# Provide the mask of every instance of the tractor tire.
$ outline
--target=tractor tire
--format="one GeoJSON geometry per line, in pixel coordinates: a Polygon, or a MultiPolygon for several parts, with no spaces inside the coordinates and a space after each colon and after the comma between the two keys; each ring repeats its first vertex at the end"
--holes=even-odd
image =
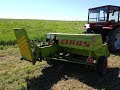
{"type": "Polygon", "coordinates": [[[100,56],[98,59],[97,70],[98,75],[101,77],[105,76],[106,75],[108,70],[107,65],[107,57],[104,56],[100,56]]]}
{"type": "Polygon", "coordinates": [[[108,47],[111,52],[115,52],[120,51],[120,27],[116,28],[116,29],[109,32],[108,35],[107,41],[108,47]]]}

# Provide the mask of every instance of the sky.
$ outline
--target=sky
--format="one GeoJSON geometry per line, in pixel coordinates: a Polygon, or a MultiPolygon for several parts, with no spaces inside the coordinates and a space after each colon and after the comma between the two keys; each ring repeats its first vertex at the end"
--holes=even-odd
{"type": "Polygon", "coordinates": [[[120,6],[120,0],[0,0],[0,18],[4,18],[21,19],[37,19],[54,20],[79,20],[83,21],[87,20],[88,8],[97,7],[97,6],[110,5],[115,5],[120,6]]]}

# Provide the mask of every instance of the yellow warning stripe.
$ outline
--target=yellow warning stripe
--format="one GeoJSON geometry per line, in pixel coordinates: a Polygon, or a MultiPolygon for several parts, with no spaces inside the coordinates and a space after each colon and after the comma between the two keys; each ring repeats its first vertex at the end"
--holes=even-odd
{"type": "Polygon", "coordinates": [[[31,55],[30,51],[29,51],[28,47],[24,48],[20,47],[21,49],[22,50],[30,55],[31,55]]]}
{"type": "Polygon", "coordinates": [[[21,49],[21,51],[26,53],[26,54],[30,55],[32,54],[28,51],[30,50],[21,49]]]}
{"type": "Polygon", "coordinates": [[[21,45],[28,42],[27,41],[26,39],[25,39],[17,44],[21,45]]]}
{"type": "MultiPolygon", "coordinates": [[[[33,61],[31,60],[33,59],[28,56],[24,56],[22,57],[26,57],[24,58],[30,61],[33,61]]],[[[23,54],[22,53],[22,55],[23,55],[23,54]]]]}
{"type": "Polygon", "coordinates": [[[21,49],[27,49],[27,51],[29,47],[27,42],[19,46],[21,49]]]}
{"type": "Polygon", "coordinates": [[[30,56],[31,54],[31,53],[29,49],[28,45],[24,46],[20,46],[20,49],[27,52],[30,56]]]}
{"type": "Polygon", "coordinates": [[[32,59],[31,58],[27,56],[22,56],[25,57],[26,60],[32,61],[32,59]]]}
{"type": "Polygon", "coordinates": [[[25,35],[23,36],[18,40],[16,41],[19,43],[25,39],[26,39],[25,35]]]}
{"type": "Polygon", "coordinates": [[[20,51],[22,55],[26,57],[26,59],[30,60],[31,62],[32,60],[32,58],[31,53],[29,49],[29,47],[26,36],[25,35],[21,37],[17,42],[20,48],[20,51]]]}
{"type": "Polygon", "coordinates": [[[27,51],[21,50],[21,54],[27,58],[27,59],[32,61],[32,59],[31,55],[26,52],[27,51]]]}
{"type": "Polygon", "coordinates": [[[24,45],[20,45],[20,48],[28,49],[28,44],[26,43],[22,44],[24,45]]]}
{"type": "Polygon", "coordinates": [[[26,56],[30,58],[32,58],[30,55],[23,51],[22,50],[22,55],[23,53],[25,57],[26,56]]]}

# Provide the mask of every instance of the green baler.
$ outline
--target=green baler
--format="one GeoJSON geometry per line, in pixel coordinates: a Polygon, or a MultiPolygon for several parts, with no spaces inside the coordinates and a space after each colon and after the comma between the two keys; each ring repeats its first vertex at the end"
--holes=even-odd
{"type": "Polygon", "coordinates": [[[101,35],[97,34],[76,34],[58,33],[49,33],[45,34],[43,42],[37,44],[32,42],[32,44],[31,45],[27,35],[26,30],[22,29],[14,29],[15,34],[17,39],[17,42],[19,46],[22,58],[23,59],[27,60],[33,63],[34,65],[36,62],[37,61],[46,60],[47,62],[51,62],[51,63],[55,61],[66,62],[81,64],[83,64],[95,66],[97,67],[97,70],[100,76],[105,75],[107,72],[107,58],[110,55],[107,46],[107,44],[103,44],[101,35]]]}

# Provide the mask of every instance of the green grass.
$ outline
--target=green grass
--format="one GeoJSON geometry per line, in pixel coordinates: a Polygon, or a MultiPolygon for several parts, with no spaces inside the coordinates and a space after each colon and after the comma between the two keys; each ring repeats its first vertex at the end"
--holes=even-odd
{"type": "MultiPolygon", "coordinates": [[[[47,74],[51,76],[45,78],[54,78],[56,74],[52,73],[55,71],[51,71],[54,69],[49,69],[45,74],[45,70],[44,72],[41,71],[47,67],[48,67],[48,65],[45,61],[41,62],[38,62],[34,65],[33,65],[29,62],[24,60],[22,61],[19,60],[20,54],[19,49],[17,45],[14,46],[0,46],[1,47],[2,47],[2,50],[0,50],[0,90],[26,90],[27,87],[29,87],[28,82],[25,80],[31,80],[35,78],[36,78],[37,85],[41,84],[44,85],[49,85],[49,83],[48,81],[47,83],[45,79],[43,83],[39,83],[39,80],[44,80],[38,78],[42,76],[42,75],[46,76],[47,74]],[[52,72],[51,73],[51,74],[48,73],[52,72]]],[[[58,89],[52,89],[55,90],[64,90],[61,88],[70,88],[70,90],[79,90],[81,88],[87,90],[91,89],[95,89],[94,87],[90,86],[85,83],[81,81],[83,79],[77,79],[78,76],[76,76],[76,78],[72,77],[74,78],[66,80],[61,79],[65,77],[63,77],[57,82],[56,83],[58,89]],[[74,88],[76,89],[73,89],[74,88]]],[[[119,68],[120,71],[120,56],[116,55],[111,55],[108,59],[108,67],[113,69],[114,71],[114,68],[119,68]]],[[[110,80],[112,84],[108,84],[111,85],[113,88],[115,85],[119,87],[120,79],[116,77],[113,77],[113,80],[111,77],[110,80]]],[[[30,85],[31,85],[29,90],[35,90],[32,87],[32,85],[36,85],[33,80],[30,85]]],[[[81,76],[86,76],[86,73],[81,74],[77,74],[81,76]]],[[[120,74],[119,72],[119,76],[120,78],[120,74]]],[[[34,86],[34,88],[36,87],[38,86],[34,86]]],[[[73,76],[75,74],[74,72],[73,76]]],[[[117,74],[118,73],[114,74],[117,75],[117,74]]],[[[57,78],[56,76],[55,80],[57,78]]],[[[62,74],[61,71],[60,73],[62,74]]],[[[66,72],[65,75],[67,74],[66,72]]],[[[91,76],[89,77],[91,78],[91,76]]],[[[49,79],[47,80],[49,81],[49,79]]],[[[93,79],[89,79],[91,80],[93,79]]],[[[51,86],[52,88],[52,85],[51,86]]]]}
{"type": "Polygon", "coordinates": [[[40,20],[19,20],[15,19],[17,20],[7,19],[0,19],[0,42],[4,43],[5,42],[13,42],[15,41],[15,37],[14,33],[13,28],[24,28],[26,29],[30,39],[38,39],[42,38],[45,33],[53,32],[66,33],[81,33],[83,29],[83,27],[86,22],[80,21],[56,21],[40,20]]]}
{"type": "Polygon", "coordinates": [[[0,90],[24,90],[27,86],[27,84],[25,80],[28,79],[39,76],[39,75],[43,73],[39,72],[46,66],[47,66],[46,62],[37,62],[36,65],[32,65],[32,64],[26,61],[20,61],[19,58],[20,55],[19,50],[16,46],[12,47],[13,46],[7,46],[6,48],[6,46],[2,49],[4,50],[0,50],[0,90]]]}

